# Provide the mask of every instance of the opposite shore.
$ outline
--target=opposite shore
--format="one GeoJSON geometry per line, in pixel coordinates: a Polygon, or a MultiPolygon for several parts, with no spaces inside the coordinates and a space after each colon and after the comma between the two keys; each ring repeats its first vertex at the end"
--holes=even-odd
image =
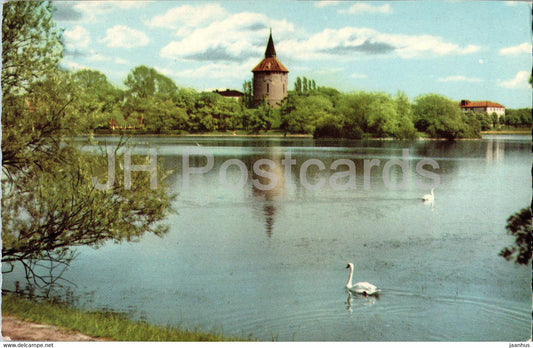
{"type": "MultiPolygon", "coordinates": [[[[127,132],[122,133],[106,132],[99,132],[92,134],[85,134],[79,136],[120,136],[124,135],[128,136],[151,137],[181,137],[185,138],[190,137],[203,137],[207,138],[214,137],[240,137],[263,138],[313,138],[313,135],[309,134],[293,134],[275,130],[257,134],[245,132],[230,132],[232,131],[222,132],[190,133],[186,134],[174,134],[170,133],[166,134],[127,132]]],[[[499,130],[481,131],[481,135],[525,135],[532,134],[533,129],[529,128],[525,128],[521,129],[499,130]]],[[[448,140],[444,138],[432,138],[420,135],[414,140],[448,140]]],[[[399,140],[391,137],[380,138],[379,137],[367,137],[366,139],[399,140]]],[[[360,140],[362,139],[335,138],[320,138],[323,139],[354,140],[360,140]]],[[[466,139],[454,139],[457,140],[479,140],[483,138],[468,138],[466,139]]]]}

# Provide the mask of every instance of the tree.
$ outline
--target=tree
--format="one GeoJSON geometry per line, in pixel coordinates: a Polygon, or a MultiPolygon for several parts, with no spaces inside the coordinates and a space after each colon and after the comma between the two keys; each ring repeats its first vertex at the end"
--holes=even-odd
{"type": "MultiPolygon", "coordinates": [[[[93,183],[93,177],[98,176],[101,183],[106,181],[107,154],[82,150],[73,139],[81,130],[80,90],[82,73],[76,77],[54,67],[62,53],[57,51],[60,33],[51,22],[50,3],[9,2],[4,5],[3,30],[16,28],[21,34],[3,36],[2,62],[8,62],[18,76],[12,78],[9,72],[2,76],[3,99],[2,118],[2,224],[2,262],[12,268],[23,264],[29,282],[39,286],[51,285],[59,274],[53,272],[58,265],[68,265],[73,253],[73,247],[80,245],[98,246],[109,240],[117,242],[137,239],[146,233],[162,234],[168,228],[160,222],[170,210],[170,197],[165,188],[165,173],[157,166],[159,184],[152,188],[152,175],[136,171],[131,174],[134,189],[127,189],[124,177],[124,167],[117,166],[114,183],[107,184],[105,190],[98,190],[93,183]],[[49,267],[48,271],[36,267],[49,267]]],[[[134,164],[156,164],[151,157],[144,157],[131,159],[134,164]]],[[[88,73],[98,81],[102,82],[99,74],[88,73]]],[[[113,153],[118,161],[118,146],[113,153]]]]}
{"type": "Polygon", "coordinates": [[[241,98],[241,102],[245,108],[251,108],[254,106],[253,103],[253,84],[251,80],[248,80],[243,83],[243,94],[241,98]]]}
{"type": "Polygon", "coordinates": [[[130,119],[137,120],[137,126],[141,127],[144,126],[149,132],[158,133],[165,133],[177,128],[179,124],[182,124],[184,119],[183,110],[178,107],[178,89],[174,82],[169,78],[158,72],[153,68],[142,65],[134,68],[127,76],[123,83],[129,88],[125,91],[126,97],[126,102],[123,109],[126,120],[130,119]]]}
{"type": "Polygon", "coordinates": [[[415,127],[420,131],[426,132],[432,137],[445,138],[451,140],[462,137],[475,137],[477,129],[471,129],[471,126],[464,121],[463,117],[464,115],[459,106],[458,103],[438,94],[428,94],[417,97],[413,106],[414,120],[415,127]]]}
{"type": "Polygon", "coordinates": [[[128,87],[128,93],[132,96],[139,98],[157,97],[168,98],[174,98],[177,91],[177,87],[171,79],[161,74],[154,69],[143,65],[136,67],[129,73],[123,83],[128,87]]]}
{"type": "Polygon", "coordinates": [[[3,4],[2,23],[2,73],[1,77],[2,91],[4,97],[15,94],[25,92],[32,83],[52,73],[57,67],[62,55],[63,46],[60,39],[61,31],[57,28],[52,20],[53,7],[49,1],[42,2],[36,1],[11,1],[3,4]]]}
{"type": "Polygon", "coordinates": [[[302,92],[302,79],[299,77],[297,77],[295,83],[295,90],[297,94],[301,94],[302,92]]]}
{"type": "Polygon", "coordinates": [[[515,236],[515,245],[503,249],[499,255],[503,257],[507,260],[514,260],[515,263],[520,264],[527,265],[532,257],[532,245],[533,241],[532,232],[532,216],[530,207],[527,207],[509,217],[507,221],[506,229],[509,234],[515,236]]]}
{"type": "Polygon", "coordinates": [[[309,90],[309,82],[307,78],[305,77],[303,77],[302,83],[303,87],[302,90],[304,94],[308,92],[309,90]]]}
{"type": "Polygon", "coordinates": [[[265,102],[263,101],[257,109],[251,109],[245,110],[246,117],[247,121],[247,129],[253,133],[256,134],[262,131],[270,130],[274,121],[274,114],[275,112],[273,108],[265,102]]]}
{"type": "Polygon", "coordinates": [[[73,88],[75,88],[77,96],[74,101],[76,105],[75,109],[80,113],[79,118],[82,122],[85,130],[92,131],[96,128],[103,127],[108,127],[110,120],[116,120],[122,116],[119,107],[124,97],[124,93],[109,82],[104,74],[100,72],[88,69],[83,69],[72,74],[71,77],[73,88]]]}

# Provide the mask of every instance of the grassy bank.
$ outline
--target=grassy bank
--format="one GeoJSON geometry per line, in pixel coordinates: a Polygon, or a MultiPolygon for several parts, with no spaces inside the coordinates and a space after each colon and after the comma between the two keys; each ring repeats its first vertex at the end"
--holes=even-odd
{"type": "Polygon", "coordinates": [[[127,319],[124,315],[109,312],[95,311],[85,311],[72,308],[64,305],[45,302],[36,302],[12,295],[3,295],[2,300],[2,314],[14,316],[20,319],[38,323],[58,326],[80,332],[93,337],[119,341],[238,341],[238,338],[226,337],[216,333],[207,333],[182,329],[175,327],[161,327],[127,319]]]}
{"type": "Polygon", "coordinates": [[[505,135],[522,134],[531,134],[531,128],[523,129],[525,128],[519,128],[517,129],[509,129],[499,130],[483,131],[480,133],[485,134],[501,134],[505,135]]]}

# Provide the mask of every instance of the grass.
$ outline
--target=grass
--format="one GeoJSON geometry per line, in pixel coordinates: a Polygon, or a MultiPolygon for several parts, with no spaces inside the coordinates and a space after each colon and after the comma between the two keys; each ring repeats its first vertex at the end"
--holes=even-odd
{"type": "Polygon", "coordinates": [[[531,134],[531,128],[526,128],[520,127],[522,128],[514,127],[510,127],[508,128],[504,128],[499,130],[495,130],[483,131],[480,133],[485,134],[531,134]]]}
{"type": "Polygon", "coordinates": [[[242,341],[243,339],[223,336],[217,333],[206,333],[194,330],[188,330],[170,326],[164,327],[152,325],[144,322],[130,320],[124,315],[103,311],[86,311],[77,309],[61,304],[46,302],[37,302],[12,295],[3,295],[2,300],[2,314],[13,316],[23,320],[44,324],[53,325],[80,332],[89,336],[117,341],[242,341]]]}

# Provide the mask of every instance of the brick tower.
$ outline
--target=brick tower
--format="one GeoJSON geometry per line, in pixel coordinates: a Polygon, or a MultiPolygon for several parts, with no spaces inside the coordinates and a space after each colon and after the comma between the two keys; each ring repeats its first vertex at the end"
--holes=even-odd
{"type": "Polygon", "coordinates": [[[271,30],[265,54],[265,58],[252,70],[253,74],[253,98],[254,104],[258,104],[261,100],[265,99],[266,102],[273,107],[279,107],[282,100],[287,96],[288,70],[276,57],[276,53],[272,36],[271,30]]]}

